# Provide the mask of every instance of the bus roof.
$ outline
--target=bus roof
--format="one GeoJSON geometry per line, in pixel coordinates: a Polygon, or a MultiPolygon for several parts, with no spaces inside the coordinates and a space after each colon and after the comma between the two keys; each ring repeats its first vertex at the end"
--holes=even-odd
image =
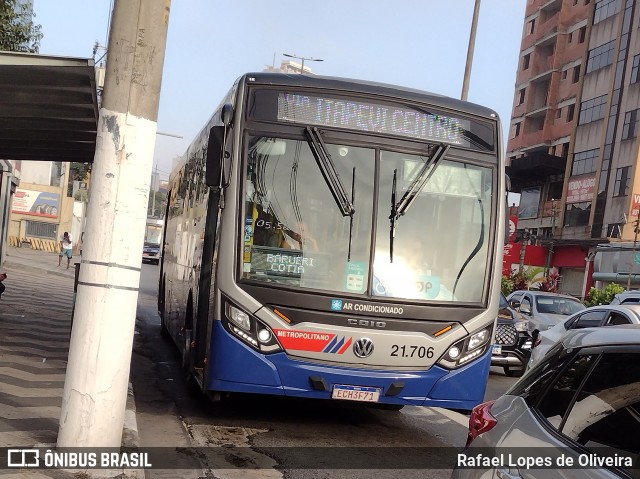
{"type": "Polygon", "coordinates": [[[359,92],[384,96],[396,99],[400,98],[423,102],[439,107],[462,111],[474,115],[499,119],[498,114],[492,109],[469,102],[425,91],[388,84],[362,80],[326,76],[264,72],[258,72],[244,74],[240,82],[247,84],[260,84],[276,86],[300,86],[314,88],[320,88],[345,92],[359,92]]]}

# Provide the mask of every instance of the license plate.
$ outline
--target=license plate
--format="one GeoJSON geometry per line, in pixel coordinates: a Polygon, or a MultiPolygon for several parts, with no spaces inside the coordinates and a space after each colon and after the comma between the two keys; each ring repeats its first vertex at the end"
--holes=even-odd
{"type": "Polygon", "coordinates": [[[502,353],[501,345],[499,344],[494,344],[493,347],[492,354],[495,355],[501,355],[502,353]]]}
{"type": "Polygon", "coordinates": [[[367,402],[379,402],[380,390],[381,389],[374,387],[352,386],[348,385],[334,385],[331,398],[336,399],[356,401],[367,402]]]}

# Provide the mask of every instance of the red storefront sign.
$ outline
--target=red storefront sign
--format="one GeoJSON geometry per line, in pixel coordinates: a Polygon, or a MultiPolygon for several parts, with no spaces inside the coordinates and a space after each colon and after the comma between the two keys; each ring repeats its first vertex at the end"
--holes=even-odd
{"type": "MultiPolygon", "coordinates": [[[[516,264],[519,265],[522,243],[509,243],[504,246],[503,255],[503,266],[502,271],[503,275],[508,276],[510,275],[512,269],[512,265],[516,264]]],[[[545,266],[548,252],[546,247],[535,245],[527,245],[525,250],[524,265],[527,266],[545,266]]]]}
{"type": "Polygon", "coordinates": [[[640,194],[635,194],[635,192],[632,196],[632,202],[631,215],[634,216],[640,216],[640,194]]]}

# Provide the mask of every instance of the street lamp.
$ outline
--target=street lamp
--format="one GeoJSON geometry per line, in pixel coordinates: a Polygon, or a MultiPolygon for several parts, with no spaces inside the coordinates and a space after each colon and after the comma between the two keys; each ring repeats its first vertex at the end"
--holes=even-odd
{"type": "Polygon", "coordinates": [[[283,53],[283,56],[287,57],[294,58],[301,60],[300,74],[304,74],[304,64],[305,60],[312,61],[317,61],[319,62],[324,60],[311,57],[303,57],[292,54],[283,53]]]}

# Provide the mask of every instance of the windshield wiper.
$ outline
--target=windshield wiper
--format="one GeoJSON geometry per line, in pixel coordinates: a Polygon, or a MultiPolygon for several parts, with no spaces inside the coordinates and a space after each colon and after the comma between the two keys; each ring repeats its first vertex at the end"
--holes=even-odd
{"type": "Polygon", "coordinates": [[[394,169],[391,198],[390,229],[390,240],[389,244],[390,254],[390,262],[393,263],[393,251],[395,232],[395,222],[408,211],[409,208],[416,198],[419,193],[432,176],[438,166],[440,161],[449,149],[449,145],[440,144],[430,158],[427,159],[422,168],[402,197],[396,204],[397,186],[397,169],[394,169]]]}
{"type": "Polygon", "coordinates": [[[449,145],[440,144],[431,157],[427,159],[422,168],[413,181],[400,200],[395,206],[396,220],[405,214],[418,195],[418,194],[434,173],[439,165],[440,160],[442,159],[450,147],[449,145]]]}
{"type": "Polygon", "coordinates": [[[352,216],[355,212],[353,204],[347,195],[346,191],[335,168],[334,164],[319,131],[316,127],[306,127],[305,130],[309,138],[308,143],[320,170],[343,216],[352,216]]]}
{"type": "Polygon", "coordinates": [[[396,201],[397,185],[397,169],[394,169],[392,184],[391,201],[391,213],[389,218],[390,220],[390,236],[389,243],[390,261],[392,264],[393,260],[393,252],[395,232],[395,223],[398,217],[396,201]]]}

